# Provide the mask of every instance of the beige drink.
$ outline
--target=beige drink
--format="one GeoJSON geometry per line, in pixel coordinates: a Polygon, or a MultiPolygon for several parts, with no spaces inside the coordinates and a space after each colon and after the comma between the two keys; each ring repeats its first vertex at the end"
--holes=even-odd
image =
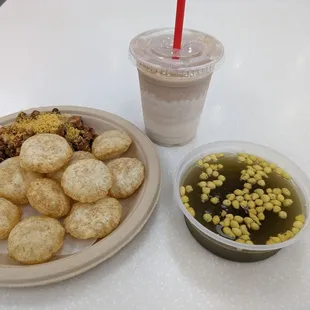
{"type": "Polygon", "coordinates": [[[179,59],[172,59],[172,47],[171,34],[174,29],[161,29],[147,32],[140,35],[133,39],[130,46],[130,51],[138,70],[144,119],[146,131],[149,137],[155,142],[162,145],[169,146],[186,144],[195,136],[211,79],[215,66],[223,56],[223,46],[214,38],[196,31],[189,30],[185,30],[183,39],[184,47],[180,54],[179,59]]]}

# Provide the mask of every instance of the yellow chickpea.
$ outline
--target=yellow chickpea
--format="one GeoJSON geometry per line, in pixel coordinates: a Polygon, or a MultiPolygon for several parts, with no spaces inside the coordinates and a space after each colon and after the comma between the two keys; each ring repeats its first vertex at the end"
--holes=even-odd
{"type": "Polygon", "coordinates": [[[243,218],[242,217],[237,215],[237,216],[234,217],[234,219],[237,223],[241,224],[243,222],[243,218]]]}
{"type": "Polygon", "coordinates": [[[300,229],[303,228],[304,224],[300,221],[296,221],[293,223],[293,227],[300,229]]]}
{"type": "Polygon", "coordinates": [[[214,180],[213,183],[214,183],[216,187],[221,187],[223,184],[224,183],[220,180],[214,180]]]}
{"type": "Polygon", "coordinates": [[[206,169],[210,167],[211,166],[207,163],[204,163],[203,166],[204,169],[206,169]]]}
{"type": "Polygon", "coordinates": [[[226,180],[226,177],[222,175],[219,175],[218,177],[218,181],[219,180],[223,182],[226,180]]]}
{"type": "Polygon", "coordinates": [[[239,228],[239,225],[237,221],[233,220],[231,220],[230,223],[231,228],[239,228]]]}
{"type": "Polygon", "coordinates": [[[297,221],[299,221],[303,223],[305,222],[305,216],[302,214],[298,215],[295,217],[296,222],[297,221]]]}
{"type": "Polygon", "coordinates": [[[255,206],[256,206],[254,201],[248,201],[248,207],[251,209],[255,208],[255,206]]]}
{"type": "Polygon", "coordinates": [[[287,217],[287,213],[284,211],[280,211],[278,214],[278,216],[282,219],[286,219],[287,217]]]}
{"type": "Polygon", "coordinates": [[[197,164],[198,167],[202,168],[203,166],[203,161],[202,160],[198,160],[196,164],[197,164]]]}
{"type": "Polygon", "coordinates": [[[263,203],[265,204],[263,205],[267,211],[272,211],[274,206],[273,205],[272,203],[268,202],[267,203],[263,203]]]}
{"type": "Polygon", "coordinates": [[[256,208],[257,212],[260,213],[264,212],[265,211],[265,207],[261,206],[260,206],[256,208]]]}
{"type": "Polygon", "coordinates": [[[189,201],[189,197],[185,195],[184,194],[181,198],[182,202],[184,203],[188,203],[189,201]]]}
{"type": "Polygon", "coordinates": [[[237,188],[234,192],[234,193],[236,196],[240,196],[244,194],[242,190],[238,189],[237,188]]]}
{"type": "Polygon", "coordinates": [[[219,198],[217,197],[212,197],[210,200],[211,203],[215,205],[219,203],[219,198]]]}
{"type": "Polygon", "coordinates": [[[187,185],[185,188],[187,193],[189,193],[193,191],[193,187],[191,185],[187,185]]]}
{"type": "Polygon", "coordinates": [[[201,201],[204,202],[209,200],[209,196],[206,194],[201,194],[201,201]]]}
{"type": "Polygon", "coordinates": [[[252,230],[256,230],[256,231],[260,229],[259,225],[258,224],[253,222],[253,223],[250,224],[250,226],[252,230]]]}
{"type": "Polygon", "coordinates": [[[267,166],[267,167],[264,168],[264,172],[267,174],[269,174],[273,171],[272,170],[271,168],[267,166]]]}
{"type": "Polygon", "coordinates": [[[190,214],[194,217],[195,217],[195,210],[191,207],[187,209],[190,214]]]}
{"type": "Polygon", "coordinates": [[[237,196],[236,199],[238,202],[242,202],[244,199],[244,197],[242,196],[237,196]]]}
{"type": "Polygon", "coordinates": [[[215,186],[214,182],[208,181],[207,183],[207,187],[211,189],[215,189],[216,188],[216,184],[215,186]]]}
{"type": "Polygon", "coordinates": [[[257,193],[253,193],[251,196],[252,200],[254,201],[258,199],[259,199],[259,195],[257,193]]]}
{"type": "Polygon", "coordinates": [[[236,237],[240,237],[242,234],[241,230],[239,229],[241,228],[232,228],[233,235],[234,234],[236,237]]]}
{"type": "Polygon", "coordinates": [[[282,188],[282,194],[285,196],[289,197],[291,194],[291,192],[286,188],[282,188]]]}
{"type": "Polygon", "coordinates": [[[245,194],[249,194],[249,189],[245,188],[243,188],[244,195],[245,194]]]}
{"type": "Polygon", "coordinates": [[[207,176],[211,176],[213,172],[213,169],[210,167],[209,167],[206,169],[206,173],[209,175],[207,176]]]}
{"type": "Polygon", "coordinates": [[[229,207],[230,206],[232,202],[229,200],[227,199],[223,201],[223,205],[227,207],[229,207]]]}
{"type": "Polygon", "coordinates": [[[202,180],[207,180],[208,178],[208,174],[204,172],[200,174],[199,178],[202,180]]]}
{"type": "Polygon", "coordinates": [[[185,187],[183,186],[181,186],[180,189],[180,194],[181,196],[185,195],[186,191],[185,187]]]}
{"type": "Polygon", "coordinates": [[[265,203],[270,201],[270,197],[268,195],[264,194],[261,196],[262,201],[265,203]]]}
{"type": "Polygon", "coordinates": [[[250,178],[246,181],[249,183],[253,185],[257,183],[257,180],[254,178],[250,178]]]}
{"type": "Polygon", "coordinates": [[[211,189],[205,186],[205,187],[202,188],[202,193],[207,194],[207,195],[210,194],[211,190],[211,189]]]}
{"type": "Polygon", "coordinates": [[[218,225],[220,222],[220,217],[217,215],[215,215],[212,220],[214,225],[218,225]]]}
{"type": "Polygon", "coordinates": [[[240,202],[240,206],[243,208],[246,208],[248,204],[248,202],[244,200],[240,202]]]}
{"type": "Polygon", "coordinates": [[[274,187],[273,192],[275,195],[282,194],[282,190],[279,188],[275,188],[274,187]]]}
{"type": "Polygon", "coordinates": [[[285,199],[283,202],[283,206],[286,207],[288,207],[292,205],[293,204],[293,200],[291,199],[285,199]]]}
{"type": "Polygon", "coordinates": [[[232,201],[232,204],[233,208],[238,209],[239,209],[240,205],[238,201],[237,200],[233,200],[235,201],[232,201]]]}
{"type": "Polygon", "coordinates": [[[246,225],[241,225],[240,228],[243,235],[250,235],[250,233],[249,233],[246,225]]]}
{"type": "Polygon", "coordinates": [[[249,194],[245,194],[244,197],[245,200],[248,201],[252,200],[250,195],[249,194]]]}
{"type": "Polygon", "coordinates": [[[212,215],[208,213],[206,213],[203,215],[203,219],[207,222],[208,222],[208,223],[212,221],[212,215]]]}
{"type": "Polygon", "coordinates": [[[263,180],[258,180],[257,184],[260,186],[264,187],[265,185],[266,187],[266,182],[263,180]]]}
{"type": "Polygon", "coordinates": [[[214,177],[218,177],[219,176],[219,172],[217,171],[213,171],[212,176],[214,177]]]}
{"type": "Polygon", "coordinates": [[[265,216],[264,213],[261,212],[257,214],[258,219],[261,221],[265,220],[265,216]]]}
{"type": "Polygon", "coordinates": [[[246,188],[250,190],[252,189],[252,185],[249,183],[245,183],[244,186],[244,188],[246,188]]]}
{"type": "Polygon", "coordinates": [[[202,181],[197,184],[197,185],[202,188],[202,187],[206,187],[207,186],[207,182],[203,181],[202,181]]]}
{"type": "Polygon", "coordinates": [[[291,177],[288,173],[284,172],[282,175],[283,178],[287,180],[290,180],[291,178],[291,177]]]}

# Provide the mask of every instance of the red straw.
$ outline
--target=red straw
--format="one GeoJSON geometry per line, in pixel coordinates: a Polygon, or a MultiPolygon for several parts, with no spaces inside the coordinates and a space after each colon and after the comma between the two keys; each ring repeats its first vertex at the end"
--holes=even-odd
{"type": "MultiPolygon", "coordinates": [[[[178,52],[181,48],[182,39],[183,27],[184,18],[185,8],[185,4],[186,0],[177,0],[176,18],[175,20],[174,39],[173,45],[174,53],[178,53],[178,52]]],[[[177,56],[173,56],[173,59],[179,59],[179,57],[177,56]]]]}

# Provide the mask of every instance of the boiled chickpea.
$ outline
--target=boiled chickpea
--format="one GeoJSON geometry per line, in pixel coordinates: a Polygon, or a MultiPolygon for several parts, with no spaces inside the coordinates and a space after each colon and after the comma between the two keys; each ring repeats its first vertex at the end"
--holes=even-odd
{"type": "Polygon", "coordinates": [[[233,208],[238,209],[239,209],[240,205],[238,201],[237,200],[233,200],[235,201],[232,201],[232,204],[233,208]]]}
{"type": "Polygon", "coordinates": [[[185,188],[187,193],[189,193],[193,191],[193,187],[191,185],[187,185],[185,188]]]}
{"type": "Polygon", "coordinates": [[[217,197],[212,197],[210,200],[211,203],[216,205],[217,204],[219,203],[219,198],[217,197]]]}
{"type": "Polygon", "coordinates": [[[212,220],[214,225],[218,225],[220,222],[220,217],[217,215],[215,215],[212,220]]]}
{"type": "Polygon", "coordinates": [[[287,217],[287,213],[284,211],[280,211],[278,214],[281,219],[286,219],[287,217]]]}
{"type": "Polygon", "coordinates": [[[186,191],[184,186],[181,186],[180,189],[180,194],[181,196],[185,195],[186,191]]]}
{"type": "Polygon", "coordinates": [[[292,205],[293,204],[293,200],[289,199],[285,199],[283,202],[283,206],[286,207],[288,207],[292,205]]]}
{"type": "Polygon", "coordinates": [[[206,213],[203,215],[203,219],[207,222],[208,222],[208,223],[212,221],[212,215],[208,213],[206,213]]]}
{"type": "Polygon", "coordinates": [[[195,210],[191,207],[187,209],[190,214],[194,217],[195,217],[195,210]]]}
{"type": "Polygon", "coordinates": [[[263,180],[258,180],[257,184],[260,186],[264,187],[265,185],[266,187],[266,182],[263,180]]]}
{"type": "Polygon", "coordinates": [[[209,193],[210,195],[211,189],[207,187],[203,187],[202,190],[203,193],[208,195],[209,193]]]}

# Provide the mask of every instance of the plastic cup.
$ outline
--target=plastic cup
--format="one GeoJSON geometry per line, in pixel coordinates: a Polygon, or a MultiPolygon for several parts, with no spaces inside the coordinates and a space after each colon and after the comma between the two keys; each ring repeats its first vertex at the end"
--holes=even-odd
{"type": "Polygon", "coordinates": [[[248,142],[234,141],[220,141],[200,146],[191,151],[183,158],[178,166],[173,180],[174,196],[177,203],[184,215],[186,224],[193,237],[204,247],[211,252],[223,258],[234,261],[243,262],[251,262],[263,260],[274,255],[281,249],[289,246],[293,244],[304,236],[309,222],[309,208],[310,204],[309,197],[310,181],[303,171],[292,161],[279,153],[267,147],[248,142]],[[289,173],[292,177],[292,181],[296,187],[300,200],[303,205],[303,212],[306,218],[304,226],[299,233],[292,238],[284,242],[270,245],[254,245],[242,244],[225,238],[213,232],[205,227],[194,218],[189,213],[184,206],[180,198],[179,189],[188,171],[196,164],[197,160],[208,154],[219,153],[241,153],[239,152],[252,154],[256,155],[276,164],[289,173]]]}
{"type": "Polygon", "coordinates": [[[195,136],[213,72],[217,69],[223,58],[224,52],[223,45],[215,38],[207,34],[198,31],[187,29],[183,30],[182,48],[178,53],[178,59],[174,59],[173,44],[173,28],[151,30],[138,35],[130,42],[129,53],[131,59],[138,71],[144,120],[146,132],[155,143],[166,146],[183,145],[192,140],[195,136]]]}

